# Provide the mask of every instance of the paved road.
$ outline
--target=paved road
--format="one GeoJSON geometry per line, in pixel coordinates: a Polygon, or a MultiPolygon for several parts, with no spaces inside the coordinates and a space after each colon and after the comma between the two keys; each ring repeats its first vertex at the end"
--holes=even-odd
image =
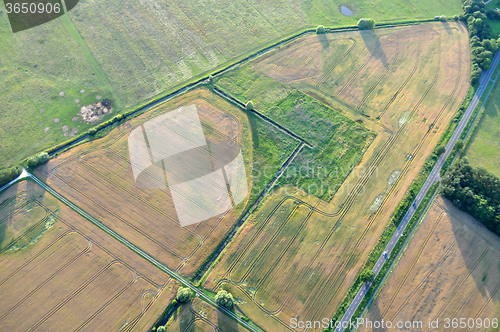
{"type": "MultiPolygon", "coordinates": [[[[494,71],[500,60],[500,52],[497,53],[493,60],[491,68],[487,71],[483,72],[480,81],[481,88],[477,91],[450,139],[446,147],[446,151],[440,157],[418,194],[414,201],[387,245],[384,251],[388,257],[391,253],[395,245],[401,236],[403,231],[413,216],[417,208],[426,194],[434,182],[440,180],[440,171],[444,163],[453,149],[455,143],[459,138],[470,118],[490,80],[494,71]]],[[[366,283],[358,292],[348,309],[342,318],[339,325],[334,332],[341,332],[350,324],[356,323],[351,321],[352,317],[370,287],[370,283],[366,283]]],[[[386,260],[383,253],[377,261],[373,269],[376,276],[377,276],[386,260]]]]}
{"type": "Polygon", "coordinates": [[[167,273],[171,277],[192,290],[202,299],[223,311],[228,315],[234,318],[247,328],[248,330],[256,332],[261,332],[261,330],[257,329],[242,319],[232,312],[224,308],[217,305],[214,300],[194,286],[187,280],[174,271],[170,269],[115,232],[106,226],[60,194],[35,176],[23,169],[22,174],[17,178],[1,188],[0,187],[0,192],[16,182],[26,178],[31,179],[47,191],[76,212],[85,218],[117,240],[161,270],[167,273]]]}

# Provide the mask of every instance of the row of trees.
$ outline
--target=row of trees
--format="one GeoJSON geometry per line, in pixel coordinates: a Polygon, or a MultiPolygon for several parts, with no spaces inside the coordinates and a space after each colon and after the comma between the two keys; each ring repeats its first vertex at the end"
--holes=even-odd
{"type": "MultiPolygon", "coordinates": [[[[232,309],[234,303],[234,299],[231,293],[230,293],[225,290],[221,290],[216,294],[215,299],[216,303],[220,306],[226,307],[228,309],[232,309]]],[[[179,287],[176,298],[173,301],[173,305],[177,305],[177,303],[185,303],[189,301],[194,296],[190,288],[184,287],[179,287]]]]}
{"type": "Polygon", "coordinates": [[[458,18],[467,24],[470,39],[471,49],[471,83],[476,85],[481,74],[481,69],[489,70],[494,54],[498,51],[500,40],[498,36],[494,36],[488,20],[500,20],[500,14],[497,10],[491,9],[487,10],[483,1],[479,0],[465,0],[463,3],[463,12],[458,18]]]}
{"type": "Polygon", "coordinates": [[[449,168],[442,181],[442,187],[441,191],[444,196],[453,202],[455,206],[470,214],[480,221],[489,229],[500,236],[500,179],[482,167],[474,168],[470,165],[467,158],[464,158],[449,168]]]}

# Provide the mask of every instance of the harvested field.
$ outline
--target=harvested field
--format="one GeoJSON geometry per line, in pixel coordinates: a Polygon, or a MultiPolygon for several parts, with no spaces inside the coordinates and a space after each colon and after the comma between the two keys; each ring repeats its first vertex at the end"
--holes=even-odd
{"type": "MultiPolygon", "coordinates": [[[[372,321],[384,319],[384,321],[424,321],[424,328],[418,331],[442,330],[446,319],[463,318],[467,321],[471,318],[490,319],[490,328],[479,327],[475,328],[459,328],[454,330],[467,331],[498,331],[491,327],[491,319],[499,318],[500,306],[499,280],[500,262],[500,239],[471,216],[457,209],[446,198],[438,197],[433,203],[410,243],[364,318],[372,321]],[[440,329],[428,329],[428,319],[434,320],[439,319],[440,329]]],[[[365,326],[357,331],[383,331],[365,326]]]]}
{"type": "Polygon", "coordinates": [[[170,319],[166,326],[167,331],[190,332],[201,331],[206,332],[210,331],[219,332],[235,332],[248,331],[227,315],[211,305],[197,298],[195,298],[178,309],[170,319]]]}
{"type": "Polygon", "coordinates": [[[237,95],[242,101],[253,100],[256,109],[273,119],[272,99],[262,91],[282,91],[285,96],[295,89],[307,93],[377,134],[357,165],[343,170],[347,179],[328,203],[290,185],[277,188],[251,217],[206,280],[205,285],[210,290],[229,289],[246,301],[239,307],[250,319],[260,322],[263,328],[274,331],[290,330],[290,319],[317,320],[332,316],[350,285],[371,251],[404,195],[431,153],[467,91],[470,65],[467,32],[462,25],[453,23],[448,25],[432,24],[401,28],[381,29],[374,32],[354,32],[307,36],[267,56],[261,57],[238,71],[266,75],[261,81],[268,82],[269,77],[280,80],[279,89],[265,88],[256,79],[246,85],[245,81],[221,77],[219,83],[227,93],[237,95]]]}
{"type": "MultiPolygon", "coordinates": [[[[299,143],[256,117],[248,117],[240,110],[204,89],[198,89],[166,103],[114,129],[105,137],[77,147],[53,159],[47,165],[37,169],[36,174],[67,198],[124,237],[161,262],[185,276],[193,274],[229,231],[249,203],[253,202],[299,143]],[[241,150],[247,176],[253,173],[253,181],[243,179],[251,190],[251,194],[242,196],[243,202],[233,209],[202,222],[183,227],[178,222],[179,205],[174,206],[169,164],[174,162],[177,180],[186,176],[184,170],[199,170],[204,167],[212,168],[210,161],[196,167],[201,161],[192,159],[164,160],[163,164],[148,168],[138,176],[133,172],[129,154],[129,133],[138,128],[145,128],[149,136],[149,144],[153,147],[153,137],[149,129],[149,120],[179,107],[195,104],[205,136],[210,143],[210,148],[215,155],[214,149],[225,149],[231,146],[241,150]],[[165,187],[164,169],[167,174],[169,189],[165,187]],[[255,170],[251,169],[252,162],[262,167],[255,170]],[[263,168],[269,169],[267,173],[259,172],[263,168]],[[158,184],[163,184],[163,190],[159,188],[158,184]]],[[[223,160],[212,159],[214,165],[228,162],[223,160]]],[[[198,150],[201,159],[208,155],[202,150],[198,150]]]]}
{"type": "Polygon", "coordinates": [[[148,331],[152,322],[175,296],[178,285],[165,274],[64,205],[33,182],[25,181],[11,187],[0,195],[0,233],[0,290],[2,294],[0,305],[0,331],[63,331],[67,330],[90,331],[148,331]]]}

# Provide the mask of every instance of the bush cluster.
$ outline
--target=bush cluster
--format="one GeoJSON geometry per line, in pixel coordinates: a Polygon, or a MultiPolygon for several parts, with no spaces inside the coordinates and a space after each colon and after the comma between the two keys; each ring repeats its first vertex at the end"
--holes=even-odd
{"type": "Polygon", "coordinates": [[[27,164],[29,167],[34,168],[40,165],[44,164],[49,161],[49,156],[47,152],[42,152],[29,158],[27,164]]]}
{"type": "Polygon", "coordinates": [[[234,301],[232,294],[224,290],[221,290],[216,294],[215,299],[216,303],[220,306],[227,307],[225,308],[230,309],[233,307],[234,301]]]}
{"type": "Polygon", "coordinates": [[[358,28],[362,30],[367,29],[372,29],[375,27],[375,23],[373,19],[369,18],[361,18],[358,22],[358,28]]]}
{"type": "Polygon", "coordinates": [[[186,287],[182,287],[178,289],[178,290],[176,298],[177,302],[182,303],[188,302],[192,296],[192,293],[190,289],[186,287]]]}
{"type": "Polygon", "coordinates": [[[481,74],[481,69],[489,70],[494,54],[498,51],[500,39],[493,35],[492,29],[488,20],[500,20],[500,13],[496,10],[486,10],[484,2],[479,0],[465,0],[462,7],[463,11],[459,18],[467,24],[470,39],[471,53],[471,84],[477,84],[481,74]]]}
{"type": "Polygon", "coordinates": [[[449,168],[442,181],[442,186],[441,193],[447,198],[452,201],[455,206],[464,211],[469,213],[485,225],[489,229],[500,236],[500,179],[482,167],[474,168],[470,165],[467,158],[464,158],[449,168]]]}
{"type": "Polygon", "coordinates": [[[15,166],[7,169],[1,170],[0,171],[0,187],[4,186],[5,185],[16,178],[21,174],[22,170],[20,166],[15,166]]]}

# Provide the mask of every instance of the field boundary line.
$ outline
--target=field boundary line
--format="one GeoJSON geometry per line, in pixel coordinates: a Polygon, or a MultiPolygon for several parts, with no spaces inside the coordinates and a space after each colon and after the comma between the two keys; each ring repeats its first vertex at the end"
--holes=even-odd
{"type": "MultiPolygon", "coordinates": [[[[304,139],[282,125],[271,119],[257,110],[254,109],[250,111],[263,120],[269,123],[288,135],[306,145],[311,148],[314,146],[308,142],[304,139]]],[[[244,110],[247,108],[244,103],[215,86],[213,88],[214,92],[225,99],[235,104],[244,110]]]]}

